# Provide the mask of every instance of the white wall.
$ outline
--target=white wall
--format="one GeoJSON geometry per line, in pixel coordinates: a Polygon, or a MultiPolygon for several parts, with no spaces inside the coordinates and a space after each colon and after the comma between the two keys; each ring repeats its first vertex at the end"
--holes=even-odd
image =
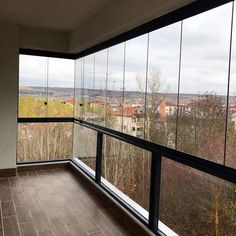
{"type": "Polygon", "coordinates": [[[19,54],[19,48],[27,48],[63,52],[67,52],[68,48],[68,37],[64,32],[27,28],[0,21],[0,169],[15,168],[16,164],[17,136],[17,115],[18,98],[19,54]]]}
{"type": "Polygon", "coordinates": [[[16,138],[17,130],[17,102],[18,80],[18,61],[19,39],[19,28],[13,25],[0,22],[0,30],[1,34],[0,39],[0,169],[9,168],[16,168],[16,144],[17,136],[16,138]]]}

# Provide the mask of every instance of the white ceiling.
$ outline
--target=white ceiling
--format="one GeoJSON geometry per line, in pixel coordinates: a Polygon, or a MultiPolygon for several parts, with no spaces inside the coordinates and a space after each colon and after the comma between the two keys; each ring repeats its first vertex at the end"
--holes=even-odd
{"type": "Polygon", "coordinates": [[[0,0],[0,19],[5,21],[14,23],[25,26],[34,27],[45,29],[50,29],[64,31],[69,31],[80,25],[100,11],[112,0],[0,0]]]}

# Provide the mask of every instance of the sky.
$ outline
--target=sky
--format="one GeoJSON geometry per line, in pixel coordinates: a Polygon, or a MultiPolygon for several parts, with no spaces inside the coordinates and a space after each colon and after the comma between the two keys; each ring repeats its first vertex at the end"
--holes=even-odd
{"type": "MultiPolygon", "coordinates": [[[[74,87],[74,65],[75,67],[76,81],[75,83],[78,88],[81,84],[81,75],[84,75],[84,88],[106,89],[106,75],[107,77],[107,88],[115,90],[122,91],[124,81],[124,86],[125,90],[145,90],[146,69],[148,68],[148,81],[151,81],[150,71],[158,71],[160,79],[163,84],[161,91],[168,92],[177,93],[178,89],[179,64],[181,66],[180,75],[180,93],[195,93],[214,92],[221,95],[226,95],[227,89],[231,24],[232,2],[214,9],[184,20],[183,25],[181,60],[181,64],[180,61],[181,21],[163,28],[114,46],[83,58],[76,61],[65,59],[48,58],[20,55],[20,85],[35,86],[45,86],[47,79],[47,61],[49,61],[48,74],[48,80],[49,86],[60,87],[74,87]],[[148,35],[149,37],[149,48],[148,45],[148,35]]],[[[236,90],[234,91],[236,84],[236,17],[235,15],[232,43],[232,51],[230,91],[230,95],[236,95],[236,90]]]]}

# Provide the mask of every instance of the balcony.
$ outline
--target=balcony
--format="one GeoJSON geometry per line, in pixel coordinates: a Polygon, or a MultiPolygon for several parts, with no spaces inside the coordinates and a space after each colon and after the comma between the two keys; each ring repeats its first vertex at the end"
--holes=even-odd
{"type": "MultiPolygon", "coordinates": [[[[221,233],[227,226],[229,236],[233,229],[230,225],[235,219],[230,217],[229,212],[234,216],[235,183],[236,177],[234,169],[206,160],[123,133],[78,119],[70,118],[18,118],[19,126],[34,127],[34,125],[48,125],[49,129],[58,125],[69,125],[73,124],[74,128],[73,148],[74,158],[65,159],[62,155],[57,161],[50,157],[18,163],[19,173],[17,178],[10,178],[10,182],[17,179],[25,195],[34,196],[36,191],[39,202],[46,211],[42,213],[53,231],[58,236],[62,231],[66,235],[73,235],[74,227],[81,227],[86,230],[80,235],[91,233],[86,227],[96,228],[101,235],[149,235],[153,234],[160,235],[187,235],[200,230],[195,224],[196,220],[202,225],[207,225],[201,228],[201,232],[209,232],[209,227],[215,225],[214,221],[218,220],[218,229],[221,233]],[[76,218],[80,219],[79,211],[84,211],[90,216],[91,221],[95,220],[95,222],[85,226],[81,223],[77,224],[69,223],[76,218]],[[62,219],[54,219],[56,213],[54,208],[59,200],[57,207],[62,210],[62,219]],[[44,170],[47,168],[55,168],[54,165],[65,167],[65,169],[44,170]],[[206,223],[204,219],[212,219],[213,222],[206,223]],[[64,212],[63,208],[70,208],[76,212],[68,210],[64,212]],[[45,196],[44,191],[49,191],[49,195],[45,196]],[[57,223],[63,219],[63,224],[57,223]],[[145,167],[145,174],[141,170],[145,167]],[[107,229],[108,222],[112,221],[107,229]],[[190,204],[192,210],[188,211],[190,204]],[[101,220],[96,219],[99,215],[101,220]],[[55,184],[57,190],[53,189],[55,184]]],[[[38,230],[37,225],[26,224],[27,229],[21,230],[38,230]]],[[[45,145],[46,151],[50,145],[45,145]]],[[[53,136],[48,140],[54,140],[53,136]]],[[[216,230],[211,227],[211,231],[216,230]]],[[[40,153],[40,149],[36,153],[40,153]]]]}
{"type": "Polygon", "coordinates": [[[27,235],[31,236],[38,235],[66,235],[70,236],[87,235],[135,235],[131,228],[118,216],[112,211],[108,200],[104,197],[99,196],[93,188],[88,186],[87,180],[73,172],[70,165],[53,165],[53,169],[45,166],[40,171],[40,168],[28,168],[21,171],[20,168],[16,177],[5,178],[1,178],[0,182],[1,192],[0,190],[1,204],[1,224],[0,222],[1,235],[11,236],[22,235],[27,235]]]}
{"type": "Polygon", "coordinates": [[[236,100],[235,91],[236,19],[235,2],[231,0],[215,1],[170,0],[164,1],[115,1],[109,0],[79,1],[38,1],[28,0],[25,5],[13,0],[0,3],[0,154],[0,235],[7,236],[42,235],[140,235],[177,236],[201,235],[230,236],[236,233],[236,100]]]}

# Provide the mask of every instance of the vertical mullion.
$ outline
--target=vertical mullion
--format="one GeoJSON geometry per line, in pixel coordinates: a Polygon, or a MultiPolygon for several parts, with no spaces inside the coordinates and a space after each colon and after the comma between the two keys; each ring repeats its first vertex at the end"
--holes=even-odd
{"type": "Polygon", "coordinates": [[[96,164],[95,177],[95,181],[99,184],[101,181],[101,177],[102,161],[102,155],[103,139],[103,133],[99,132],[97,132],[97,141],[96,158],[96,164]]]}
{"type": "Polygon", "coordinates": [[[158,153],[156,152],[152,152],[151,167],[151,171],[150,188],[149,207],[149,228],[154,232],[156,232],[158,229],[159,212],[160,200],[160,195],[161,175],[161,164],[162,156],[158,153]]]}

